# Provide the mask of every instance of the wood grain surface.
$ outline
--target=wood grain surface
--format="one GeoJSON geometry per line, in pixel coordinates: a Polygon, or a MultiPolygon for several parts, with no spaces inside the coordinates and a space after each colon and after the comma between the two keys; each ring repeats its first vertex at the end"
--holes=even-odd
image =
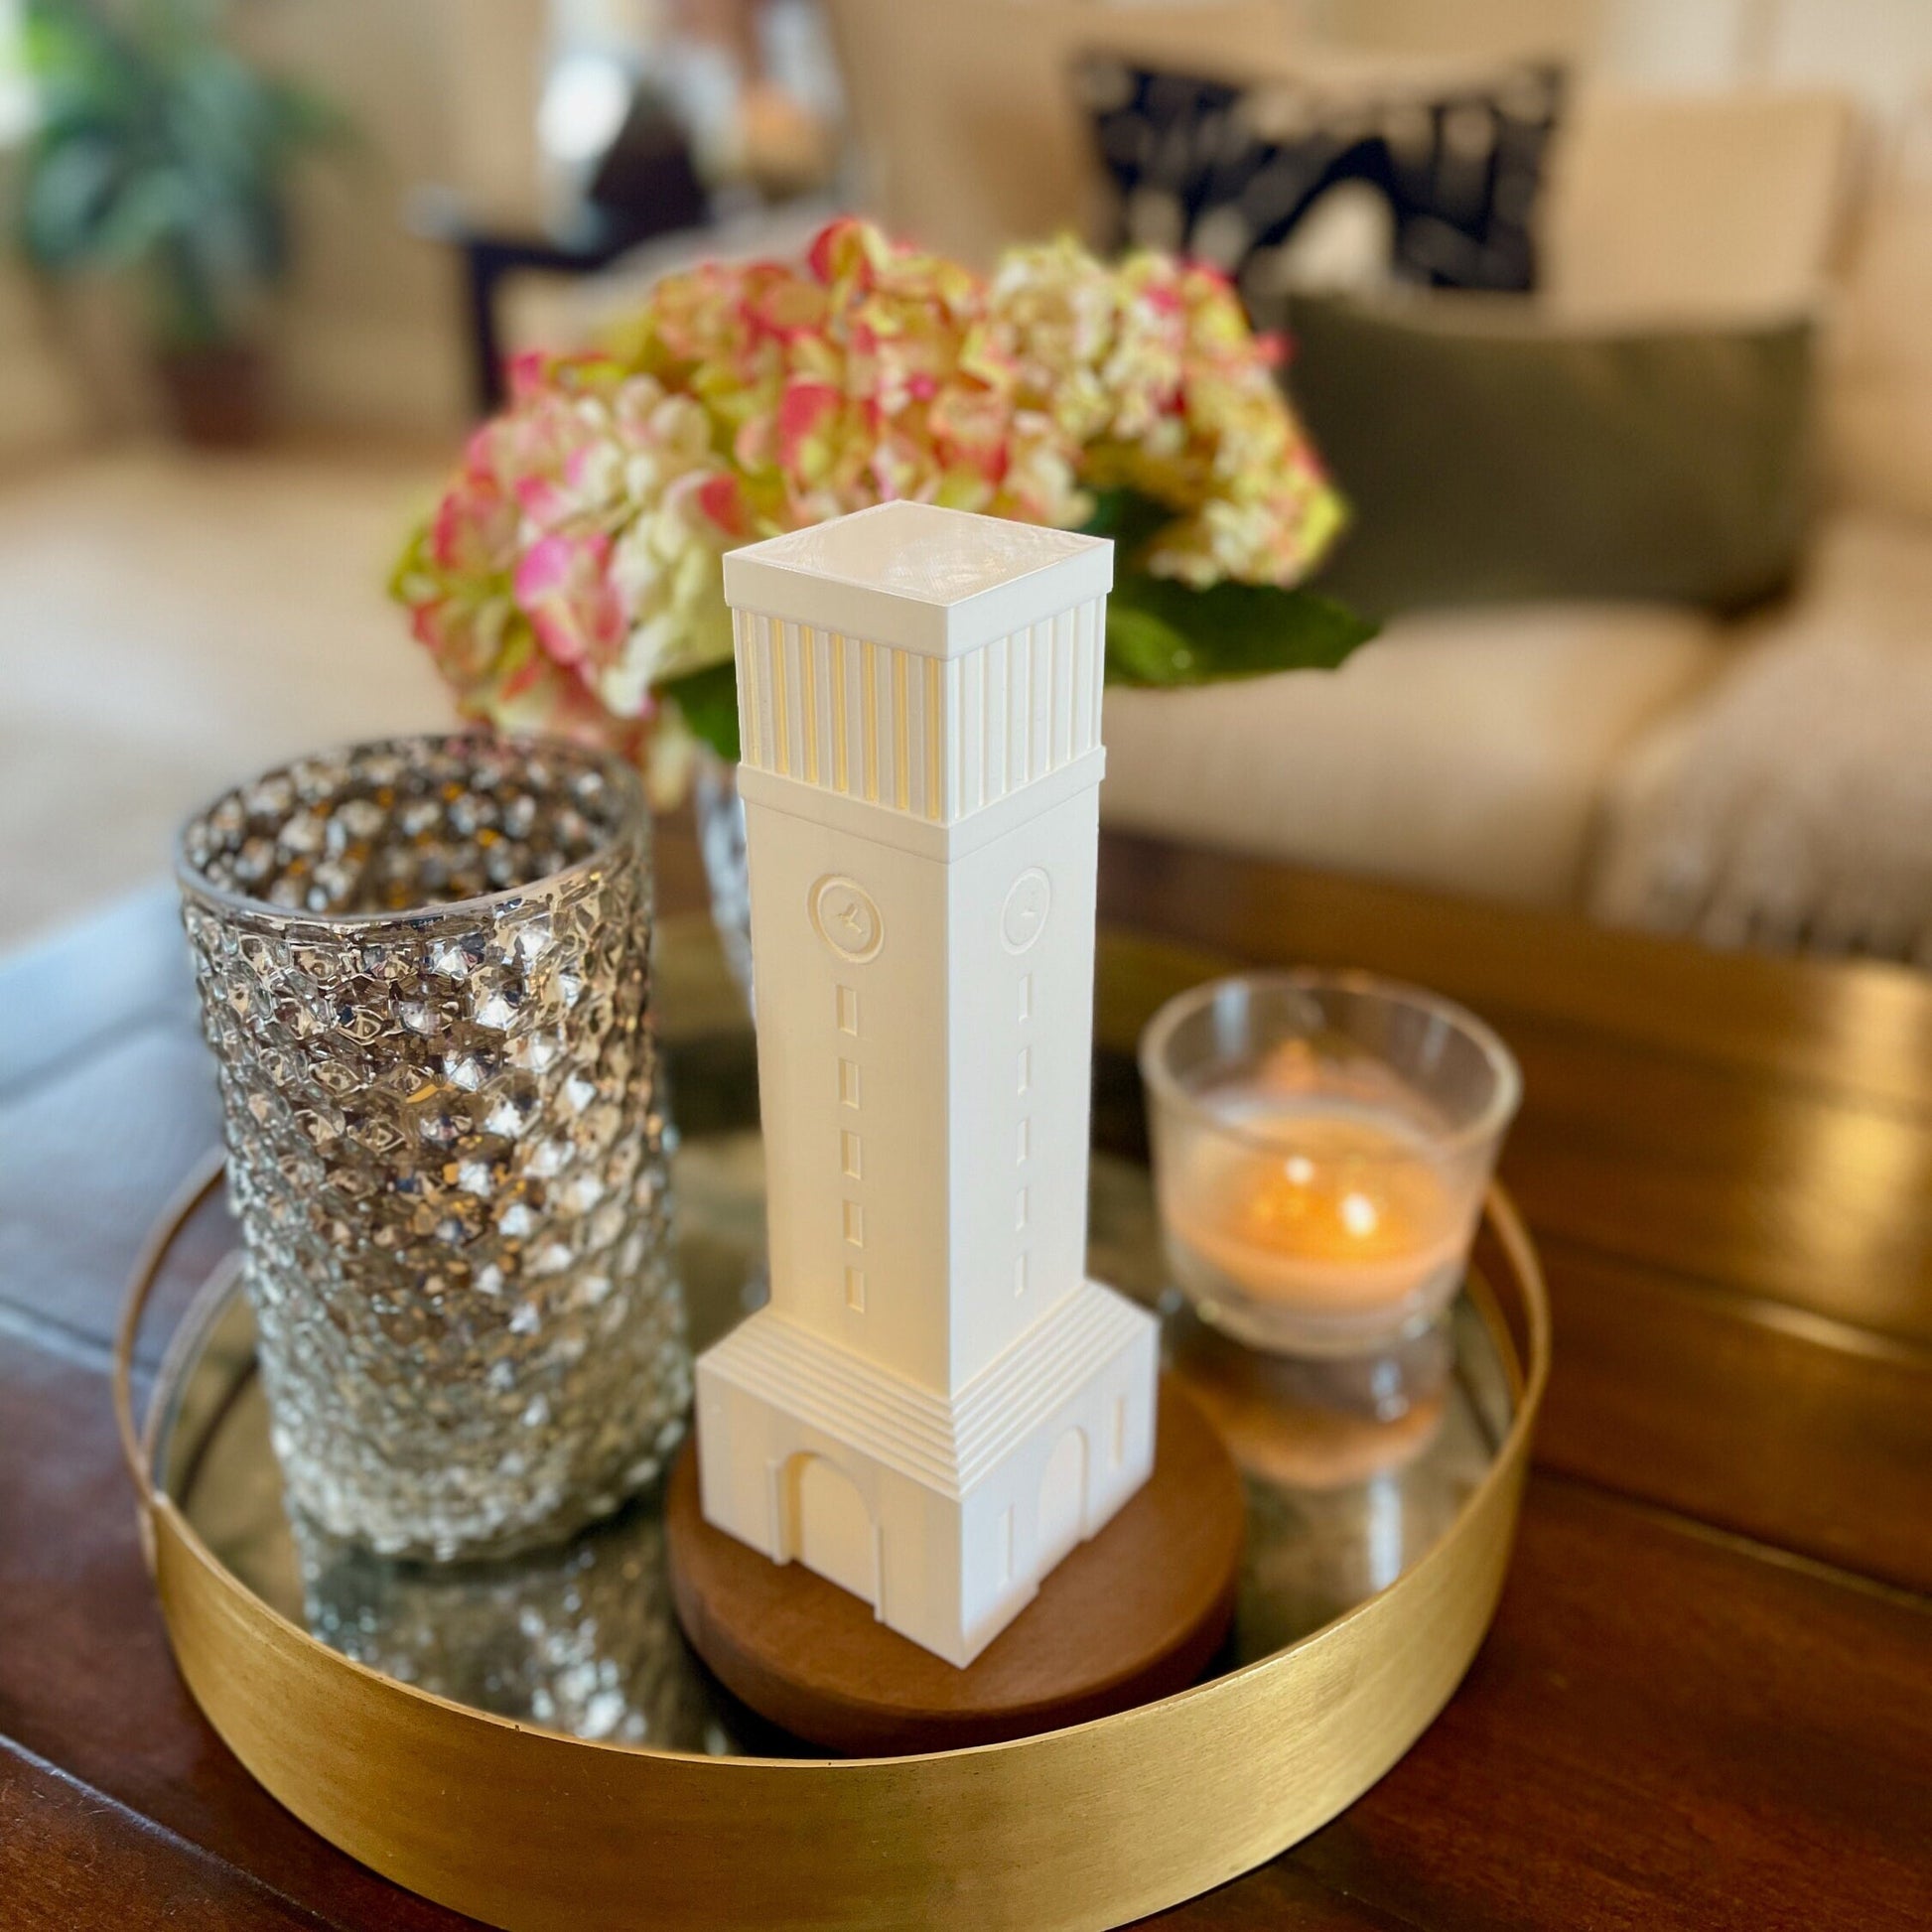
{"type": "Polygon", "coordinates": [[[1218,1650],[1232,1619],[1245,1538],[1246,1500],[1240,1475],[1212,1425],[1170,1377],[1161,1388],[1155,1471],[1111,1521],[1058,1565],[1016,1620],[964,1671],[878,1622],[868,1604],[794,1563],[779,1566],[704,1521],[699,1503],[695,1439],[681,1453],[666,1499],[667,1546],[679,1618],[695,1650],[740,1699],[781,1728],[845,1754],[878,1755],[958,1748],[1082,1723],[1188,1687],[1218,1650]]]}
{"type": "MultiPolygon", "coordinates": [[[[1494,1629],[1464,1686],[1411,1754],[1342,1817],[1278,1862],[1165,1916],[1189,1932],[1454,1932],[1514,1928],[1871,1932],[1932,1925],[1932,980],[1884,967],[1733,957],[1535,914],[1114,837],[1102,848],[1103,918],[1145,936],[1103,945],[1097,1122],[1124,1149],[1140,1134],[1130,1063],[1118,1053],[1158,997],[1225,960],[1353,962],[1435,985],[1490,1018],[1523,1056],[1529,1097],[1503,1166],[1542,1245],[1557,1322],[1555,1369],[1514,1563],[1494,1629]]],[[[208,1730],[176,1677],[140,1559],[107,1404],[106,1347],[124,1277],[150,1217],[213,1137],[214,1110],[168,895],[157,890],[52,947],[0,966],[0,1928],[310,1927],[420,1932],[469,1922],[398,1890],[332,1849],[265,1796],[208,1730]]],[[[661,897],[696,906],[701,879],[688,839],[662,841],[661,897]]]]}

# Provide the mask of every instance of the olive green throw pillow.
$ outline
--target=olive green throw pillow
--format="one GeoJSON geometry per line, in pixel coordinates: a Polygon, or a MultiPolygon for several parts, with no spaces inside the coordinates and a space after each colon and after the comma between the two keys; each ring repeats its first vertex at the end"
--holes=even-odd
{"type": "Polygon", "coordinates": [[[1512,298],[1434,296],[1406,304],[1339,297],[1296,297],[1289,317],[1291,389],[1355,514],[1318,587],[1377,616],[1425,605],[1558,598],[1646,598],[1736,611],[1782,590],[1794,573],[1808,514],[1811,325],[1803,320],[1733,328],[1582,333],[1541,320],[1533,306],[1512,298]]]}

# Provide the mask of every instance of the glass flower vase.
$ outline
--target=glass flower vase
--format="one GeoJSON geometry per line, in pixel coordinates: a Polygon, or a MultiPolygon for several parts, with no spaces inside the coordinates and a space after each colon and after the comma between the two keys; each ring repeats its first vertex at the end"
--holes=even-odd
{"type": "Polygon", "coordinates": [[[728,967],[750,1006],[754,999],[750,889],[746,818],[736,781],[736,766],[707,749],[698,756],[693,782],[693,810],[715,924],[728,967]]]}
{"type": "Polygon", "coordinates": [[[207,1037],[216,1056],[229,1170],[276,1451],[292,1501],[324,1530],[386,1555],[438,1559],[496,1555],[562,1536],[611,1511],[661,1470],[683,1432],[691,1383],[682,1303],[671,1254],[661,1084],[649,1010],[649,830],[637,777],[619,759],[559,742],[464,736],[398,739],[296,761],[222,795],[184,828],[177,867],[207,1037]]]}

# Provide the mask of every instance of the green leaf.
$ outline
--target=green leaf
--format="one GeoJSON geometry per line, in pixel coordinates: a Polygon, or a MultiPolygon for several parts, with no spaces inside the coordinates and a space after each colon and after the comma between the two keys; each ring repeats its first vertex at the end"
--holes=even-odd
{"type": "Polygon", "coordinates": [[[20,244],[36,267],[57,271],[97,258],[112,218],[123,177],[120,159],[111,142],[77,136],[39,152],[24,184],[20,202],[20,244]]]}
{"type": "MultiPolygon", "coordinates": [[[[1110,600],[1106,636],[1108,680],[1162,689],[1294,669],[1332,668],[1375,632],[1376,626],[1336,602],[1309,592],[1224,583],[1200,592],[1172,581],[1131,574],[1119,580],[1110,600]]],[[[676,703],[693,733],[729,762],[740,758],[735,664],[727,660],[658,685],[657,694],[676,703]]]]}
{"type": "Polygon", "coordinates": [[[1162,527],[1175,519],[1176,512],[1155,499],[1126,487],[1096,492],[1094,511],[1083,528],[1085,534],[1110,538],[1115,542],[1122,572],[1132,568],[1142,552],[1162,527]]]}
{"type": "Polygon", "coordinates": [[[1182,687],[1294,669],[1332,669],[1377,632],[1377,625],[1333,600],[1306,591],[1224,582],[1200,591],[1171,580],[1130,573],[1119,579],[1109,602],[1106,641],[1108,678],[1111,682],[1159,688],[1182,687]]]}
{"type": "Polygon", "coordinates": [[[37,129],[22,157],[16,238],[34,265],[57,274],[96,267],[139,274],[147,283],[164,335],[171,340],[217,340],[241,328],[263,290],[281,280],[289,262],[289,180],[304,151],[344,142],[349,123],[324,99],[303,86],[261,71],[226,44],[220,33],[225,0],[26,0],[24,53],[37,95],[37,129]]]}
{"type": "Polygon", "coordinates": [[[1334,668],[1377,627],[1338,603],[1306,591],[1225,582],[1200,591],[1175,581],[1149,576],[1141,566],[1149,547],[1176,514],[1173,508],[1133,489],[1101,491],[1085,532],[1112,538],[1118,551],[1117,581],[1108,612],[1107,666],[1111,681],[1157,687],[1184,686],[1292,669],[1334,668]]]}
{"type": "Polygon", "coordinates": [[[104,267],[135,265],[150,258],[161,243],[172,237],[191,237],[203,213],[192,184],[180,170],[159,166],[151,172],[131,178],[95,229],[92,241],[94,255],[104,267]]]}
{"type": "Polygon", "coordinates": [[[741,757],[736,684],[736,663],[729,659],[656,686],[659,695],[675,701],[692,732],[726,761],[736,763],[741,757]]]}

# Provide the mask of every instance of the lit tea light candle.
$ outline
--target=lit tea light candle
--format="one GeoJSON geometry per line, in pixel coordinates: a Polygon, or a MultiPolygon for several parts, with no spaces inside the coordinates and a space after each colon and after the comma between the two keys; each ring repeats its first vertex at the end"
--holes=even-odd
{"type": "Polygon", "coordinates": [[[1434,1320],[1457,1289],[1497,1147],[1517,1100],[1518,1078],[1507,1052],[1477,1021],[1432,996],[1351,976],[1292,975],[1227,980],[1183,996],[1158,1016],[1144,1043],[1159,1201],[1174,1278],[1210,1321],[1254,1345],[1308,1357],[1364,1356],[1398,1343],[1434,1320]]]}
{"type": "Polygon", "coordinates": [[[1211,1292],[1223,1281],[1260,1300],[1347,1315],[1397,1311],[1430,1292],[1446,1271],[1457,1269],[1469,1232],[1469,1203],[1457,1198],[1431,1158],[1426,1136],[1396,1110],[1376,1112],[1353,1100],[1326,1105],[1317,1095],[1298,1104],[1261,1091],[1216,1097],[1240,1138],[1201,1138],[1167,1191],[1170,1233],[1194,1263],[1183,1270],[1211,1292]]]}

